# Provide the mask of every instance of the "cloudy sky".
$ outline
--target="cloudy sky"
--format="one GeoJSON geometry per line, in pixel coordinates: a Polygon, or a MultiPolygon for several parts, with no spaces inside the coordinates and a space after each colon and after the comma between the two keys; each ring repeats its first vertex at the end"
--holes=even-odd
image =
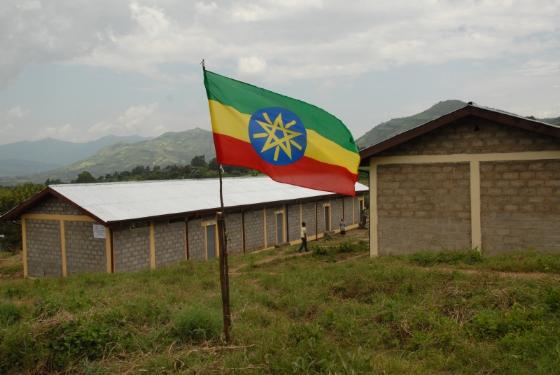
{"type": "Polygon", "coordinates": [[[178,0],[1,0],[0,8],[0,144],[49,137],[75,141],[86,141],[110,134],[155,136],[167,131],[179,131],[197,127],[210,129],[207,105],[202,82],[200,60],[205,57],[208,69],[262,86],[319,105],[343,120],[357,137],[379,122],[419,112],[438,101],[452,98],[470,101],[524,115],[560,116],[560,0],[543,1],[395,0],[283,0],[198,1],[178,0]]]}

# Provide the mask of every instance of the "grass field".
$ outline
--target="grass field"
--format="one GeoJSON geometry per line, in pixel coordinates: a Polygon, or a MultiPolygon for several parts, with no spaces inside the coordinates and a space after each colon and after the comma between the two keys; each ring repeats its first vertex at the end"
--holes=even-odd
{"type": "Polygon", "coordinates": [[[125,373],[342,373],[413,373],[417,374],[450,373],[486,374],[509,373],[558,373],[560,366],[560,257],[533,253],[489,259],[472,252],[427,254],[369,259],[366,244],[359,235],[342,241],[340,237],[314,243],[312,255],[296,256],[293,248],[277,249],[231,259],[231,297],[233,305],[233,342],[226,346],[221,340],[221,310],[217,262],[188,262],[165,269],[126,274],[77,276],[64,279],[22,280],[7,257],[1,257],[0,277],[0,373],[74,372],[88,374],[125,373]]]}

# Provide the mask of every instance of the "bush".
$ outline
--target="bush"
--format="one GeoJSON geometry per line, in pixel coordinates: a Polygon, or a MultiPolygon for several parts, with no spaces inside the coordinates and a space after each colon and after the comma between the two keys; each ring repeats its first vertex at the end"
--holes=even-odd
{"type": "Polygon", "coordinates": [[[50,363],[53,368],[60,369],[65,367],[69,364],[83,359],[92,360],[101,358],[105,352],[109,350],[111,345],[114,345],[116,340],[114,328],[99,321],[90,321],[80,320],[78,321],[66,321],[52,328],[48,334],[49,339],[47,346],[51,353],[50,363]]]}
{"type": "Polygon", "coordinates": [[[21,310],[13,304],[9,303],[0,303],[0,326],[8,326],[13,324],[20,320],[22,316],[21,310]]]}
{"type": "Polygon", "coordinates": [[[480,252],[476,251],[466,251],[464,252],[420,252],[412,254],[408,258],[412,262],[422,266],[432,266],[438,264],[459,264],[457,263],[472,264],[480,263],[484,260],[480,252]]]}
{"type": "Polygon", "coordinates": [[[214,310],[198,306],[192,306],[181,311],[176,315],[173,324],[172,333],[175,338],[183,342],[197,343],[216,340],[220,335],[222,324],[220,315],[214,310]]]}

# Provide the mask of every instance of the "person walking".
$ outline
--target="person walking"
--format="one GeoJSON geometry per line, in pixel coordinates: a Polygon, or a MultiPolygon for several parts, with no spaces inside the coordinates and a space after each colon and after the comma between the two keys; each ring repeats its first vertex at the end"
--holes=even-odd
{"type": "Polygon", "coordinates": [[[341,235],[345,235],[346,233],[346,227],[344,221],[343,217],[342,219],[341,217],[339,225],[339,230],[341,235]]]}
{"type": "Polygon", "coordinates": [[[303,252],[303,251],[307,252],[308,251],[307,244],[307,234],[306,223],[304,222],[302,222],[300,231],[301,243],[300,248],[299,246],[298,252],[303,252]]]}

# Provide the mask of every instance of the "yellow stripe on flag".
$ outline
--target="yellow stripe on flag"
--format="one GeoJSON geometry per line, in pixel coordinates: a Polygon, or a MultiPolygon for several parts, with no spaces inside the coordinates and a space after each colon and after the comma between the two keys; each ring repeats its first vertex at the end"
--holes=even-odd
{"type": "MultiPolygon", "coordinates": [[[[305,156],[318,161],[334,165],[338,165],[347,169],[354,174],[359,163],[359,154],[351,152],[326,138],[323,137],[314,130],[306,129],[307,135],[307,147],[305,152],[305,156]]],[[[213,131],[219,134],[233,137],[242,141],[250,143],[248,131],[248,126],[251,115],[237,111],[234,107],[224,105],[214,100],[209,100],[209,104],[213,131]]]]}

